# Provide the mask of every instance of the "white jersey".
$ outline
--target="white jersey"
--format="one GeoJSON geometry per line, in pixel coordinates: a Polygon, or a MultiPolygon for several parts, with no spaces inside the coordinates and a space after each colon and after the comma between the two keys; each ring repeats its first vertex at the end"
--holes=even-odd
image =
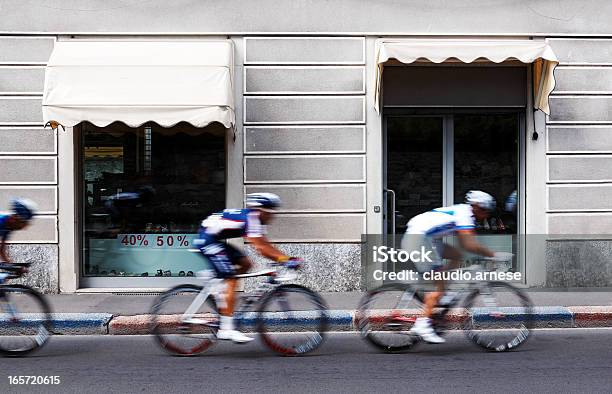
{"type": "Polygon", "coordinates": [[[408,222],[406,234],[422,234],[431,237],[439,237],[454,233],[461,230],[471,230],[475,229],[475,223],[472,208],[469,204],[459,204],[451,206],[439,208],[417,215],[408,222]]]}

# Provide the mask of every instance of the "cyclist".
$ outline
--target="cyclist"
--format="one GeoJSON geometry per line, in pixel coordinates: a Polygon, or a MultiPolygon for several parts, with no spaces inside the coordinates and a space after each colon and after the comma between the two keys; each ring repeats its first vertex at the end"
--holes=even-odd
{"type": "Polygon", "coordinates": [[[113,221],[118,223],[120,229],[126,230],[128,226],[128,218],[134,220],[139,217],[138,212],[141,208],[151,201],[155,195],[155,190],[149,186],[144,186],[133,192],[123,192],[117,193],[107,198],[105,202],[105,206],[113,221]]]}
{"type": "MultiPolygon", "coordinates": [[[[8,215],[0,215],[0,264],[10,264],[11,260],[8,255],[6,242],[13,231],[21,230],[27,226],[38,209],[36,204],[32,200],[20,198],[11,201],[11,205],[12,213],[8,215]]],[[[0,274],[0,282],[1,284],[7,275],[0,274]]]]}
{"type": "Polygon", "coordinates": [[[278,263],[287,264],[299,264],[299,259],[290,257],[273,246],[266,237],[266,224],[272,220],[276,208],[282,203],[277,195],[270,193],[252,193],[247,195],[245,209],[228,209],[210,216],[202,222],[198,238],[193,243],[210,262],[218,278],[225,278],[226,288],[225,307],[220,310],[220,325],[217,335],[218,339],[227,339],[239,343],[246,343],[253,339],[234,329],[233,320],[233,314],[235,303],[235,291],[237,280],[233,275],[247,273],[252,266],[250,259],[241,251],[226,243],[225,239],[243,237],[254,246],[258,253],[265,257],[278,263]]]}
{"type": "MultiPolygon", "coordinates": [[[[441,237],[456,234],[460,245],[463,250],[500,261],[507,261],[512,258],[512,253],[494,252],[479,243],[475,236],[476,221],[481,221],[489,217],[496,206],[495,199],[490,195],[482,191],[469,191],[465,197],[465,203],[436,209],[415,216],[408,222],[406,232],[402,240],[402,248],[409,251],[420,249],[423,245],[433,250],[432,269],[437,270],[444,269],[442,259],[447,259],[451,261],[451,268],[459,265],[462,253],[458,248],[444,243],[441,237]]],[[[434,308],[438,303],[444,292],[444,281],[435,281],[436,290],[427,294],[425,298],[424,316],[418,318],[410,331],[418,335],[428,343],[444,343],[444,339],[437,335],[431,324],[431,318],[434,308]]]]}

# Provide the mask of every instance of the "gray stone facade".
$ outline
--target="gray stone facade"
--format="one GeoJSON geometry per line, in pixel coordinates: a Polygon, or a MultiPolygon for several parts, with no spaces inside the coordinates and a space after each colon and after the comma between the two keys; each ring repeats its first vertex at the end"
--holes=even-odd
{"type": "MultiPolygon", "coordinates": [[[[305,262],[303,267],[299,272],[297,283],[304,285],[316,291],[324,292],[343,291],[354,291],[359,290],[363,287],[361,283],[361,252],[359,244],[279,244],[279,248],[288,255],[302,257],[305,262]]],[[[255,265],[254,270],[267,267],[267,262],[254,251],[252,247],[247,247],[248,254],[254,261],[255,265]]],[[[245,290],[250,290],[256,287],[261,278],[245,279],[245,290]]]]}
{"type": "MultiPolygon", "coordinates": [[[[576,234],[604,234],[612,232],[612,25],[606,15],[612,14],[612,3],[604,1],[577,2],[570,0],[530,2],[494,2],[459,0],[440,8],[430,1],[385,2],[300,0],[288,1],[207,0],[189,3],[124,1],[119,8],[111,4],[68,0],[33,2],[6,0],[1,4],[0,33],[0,210],[5,208],[10,196],[22,195],[42,201],[42,212],[29,230],[15,236],[9,250],[17,261],[36,260],[27,282],[46,292],[57,292],[62,272],[78,272],[79,256],[58,257],[69,249],[79,250],[79,232],[71,228],[79,219],[74,206],[58,207],[58,197],[64,193],[62,201],[77,188],[63,188],[76,174],[60,172],[61,164],[80,160],[72,155],[79,140],[67,131],[60,136],[42,127],[41,105],[45,65],[57,40],[198,39],[229,37],[236,44],[235,61],[236,140],[228,144],[228,206],[239,206],[243,192],[271,190],[287,201],[269,235],[286,253],[307,259],[300,282],[322,291],[348,291],[362,287],[359,242],[362,233],[378,233],[382,226],[382,204],[381,129],[382,117],[373,110],[375,63],[374,41],[380,37],[501,38],[548,40],[560,61],[555,73],[557,85],[550,99],[551,116],[536,114],[525,104],[526,130],[526,151],[521,153],[527,185],[524,218],[531,233],[576,234]],[[531,140],[532,131],[539,132],[539,141],[531,140]]],[[[556,241],[548,243],[540,257],[526,253],[527,284],[534,286],[612,286],[612,249],[607,241],[556,241]]]]}
{"type": "Polygon", "coordinates": [[[585,240],[567,241],[548,241],[546,248],[546,269],[547,275],[546,286],[553,288],[596,287],[612,287],[612,265],[610,257],[612,256],[612,241],[608,240],[595,241],[585,240]]]}
{"type": "Polygon", "coordinates": [[[49,245],[41,244],[42,245],[26,244],[13,244],[8,247],[8,252],[15,263],[24,263],[28,262],[32,264],[28,274],[14,282],[28,285],[36,288],[43,293],[58,293],[58,246],[53,244],[49,245]]]}

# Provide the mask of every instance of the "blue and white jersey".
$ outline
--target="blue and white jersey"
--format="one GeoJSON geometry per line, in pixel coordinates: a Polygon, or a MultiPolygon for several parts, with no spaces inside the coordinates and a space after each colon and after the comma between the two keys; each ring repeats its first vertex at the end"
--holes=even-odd
{"type": "Polygon", "coordinates": [[[440,237],[454,233],[463,230],[472,230],[476,227],[473,215],[472,207],[468,204],[459,204],[451,206],[439,208],[417,215],[408,222],[406,234],[422,234],[429,237],[440,237]]]}
{"type": "Polygon", "coordinates": [[[6,226],[6,220],[8,219],[9,215],[0,215],[0,241],[5,241],[9,236],[11,232],[11,230],[7,229],[6,226]]]}
{"type": "Polygon", "coordinates": [[[203,220],[201,224],[202,228],[200,233],[220,239],[244,237],[248,237],[252,238],[261,237],[266,234],[266,228],[261,223],[259,216],[259,211],[246,208],[248,209],[225,209],[224,211],[216,213],[203,220]]]}

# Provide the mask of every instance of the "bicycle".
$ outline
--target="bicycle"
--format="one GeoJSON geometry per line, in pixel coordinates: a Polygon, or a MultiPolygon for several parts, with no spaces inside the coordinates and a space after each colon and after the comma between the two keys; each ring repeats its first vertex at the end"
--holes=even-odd
{"type": "MultiPolygon", "coordinates": [[[[316,349],[323,343],[328,324],[327,306],[319,294],[301,285],[286,283],[293,281],[297,276],[298,267],[282,269],[278,266],[252,273],[236,275],[233,278],[266,277],[267,281],[262,282],[252,294],[242,297],[234,316],[236,329],[248,322],[254,322],[255,330],[260,336],[266,346],[279,354],[289,356],[305,354],[316,349]],[[299,326],[299,332],[287,332],[299,326]]],[[[160,295],[154,303],[151,312],[152,318],[151,331],[159,345],[167,352],[174,355],[189,356],[201,353],[209,349],[217,340],[216,336],[219,326],[218,304],[224,304],[223,279],[216,278],[211,270],[205,275],[199,275],[203,282],[203,286],[187,284],[177,286],[160,295]]]]}
{"type": "MultiPolygon", "coordinates": [[[[462,329],[472,342],[486,350],[500,352],[515,349],[526,341],[533,326],[533,304],[525,292],[509,283],[500,281],[479,281],[473,280],[478,272],[491,272],[483,269],[482,265],[474,265],[469,267],[449,271],[470,272],[471,279],[466,286],[458,291],[445,293],[434,310],[431,324],[438,335],[443,335],[447,329],[462,329]]],[[[417,317],[422,315],[424,292],[423,286],[397,282],[385,284],[366,293],[360,303],[356,316],[356,324],[363,337],[374,346],[386,352],[398,352],[408,350],[420,341],[419,337],[412,334],[410,330],[417,317]]],[[[419,282],[423,283],[421,271],[419,282]]]]}
{"type": "Polygon", "coordinates": [[[21,277],[27,272],[31,263],[8,264],[0,263],[0,271],[7,275],[0,285],[0,354],[4,356],[23,356],[41,348],[47,343],[52,331],[52,323],[51,310],[46,300],[40,293],[28,286],[17,284],[9,284],[4,281],[21,277]]]}

